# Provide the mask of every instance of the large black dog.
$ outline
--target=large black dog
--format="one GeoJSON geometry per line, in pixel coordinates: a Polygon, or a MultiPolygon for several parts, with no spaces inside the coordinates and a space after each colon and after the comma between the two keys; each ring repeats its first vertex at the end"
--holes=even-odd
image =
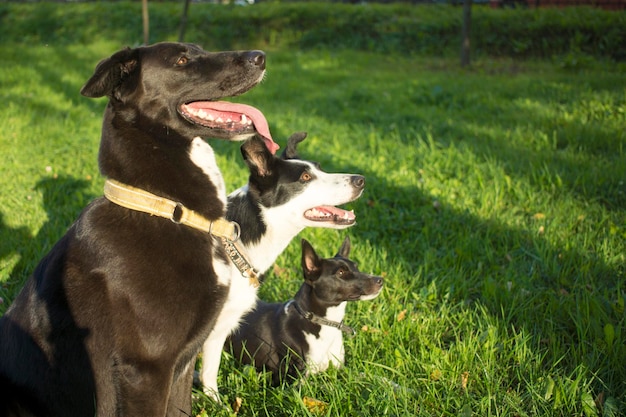
{"type": "Polygon", "coordinates": [[[210,137],[241,141],[258,134],[273,153],[276,149],[262,114],[252,107],[214,100],[243,93],[263,80],[266,56],[260,51],[209,53],[191,44],[163,43],[121,51],[102,61],[81,91],[87,97],[107,97],[99,156],[100,171],[108,180],[104,197],[93,201],[38,266],[0,322],[0,416],[190,416],[193,366],[195,358],[215,324],[229,290],[231,279],[242,277],[222,245],[222,239],[236,239],[227,222],[219,223],[225,214],[226,198],[222,177],[216,165],[212,149],[202,138],[210,137]]]}

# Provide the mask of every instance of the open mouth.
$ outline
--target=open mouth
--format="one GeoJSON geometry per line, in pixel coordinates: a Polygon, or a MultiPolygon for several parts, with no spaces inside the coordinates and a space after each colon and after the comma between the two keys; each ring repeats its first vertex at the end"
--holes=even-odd
{"type": "Polygon", "coordinates": [[[329,222],[338,225],[350,225],[354,224],[356,220],[356,216],[352,210],[348,211],[332,206],[318,206],[308,210],[304,213],[304,217],[310,221],[319,222],[329,222]]]}
{"type": "Polygon", "coordinates": [[[254,107],[247,105],[222,101],[196,101],[182,104],[179,109],[180,113],[184,118],[192,123],[200,125],[214,130],[219,137],[234,138],[239,138],[244,139],[256,133],[262,137],[268,150],[273,154],[279,149],[279,145],[273,141],[269,128],[268,122],[262,112],[254,107]]]}

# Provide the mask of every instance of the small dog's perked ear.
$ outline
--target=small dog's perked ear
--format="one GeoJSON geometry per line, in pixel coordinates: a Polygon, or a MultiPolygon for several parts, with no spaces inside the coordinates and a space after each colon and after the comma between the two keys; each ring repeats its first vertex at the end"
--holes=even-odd
{"type": "Polygon", "coordinates": [[[314,281],[320,276],[321,272],[321,261],[310,243],[306,240],[302,238],[302,266],[304,277],[306,281],[314,281]]]}
{"type": "Polygon", "coordinates": [[[289,137],[286,148],[282,151],[281,158],[286,160],[289,159],[299,159],[297,152],[297,145],[305,139],[307,135],[307,132],[296,132],[289,137]]]}
{"type": "Polygon", "coordinates": [[[346,258],[348,258],[351,248],[351,244],[349,236],[346,236],[336,256],[346,258]]]}
{"type": "Polygon", "coordinates": [[[263,140],[257,135],[247,140],[241,147],[241,152],[244,160],[250,169],[254,169],[260,177],[264,177],[271,174],[271,163],[273,156],[267,148],[263,140]]]}
{"type": "Polygon", "coordinates": [[[84,96],[92,98],[107,96],[121,100],[118,88],[127,77],[136,69],[138,61],[136,49],[126,48],[117,52],[110,57],[103,60],[97,65],[93,75],[91,77],[81,89],[80,93],[84,96]]]}

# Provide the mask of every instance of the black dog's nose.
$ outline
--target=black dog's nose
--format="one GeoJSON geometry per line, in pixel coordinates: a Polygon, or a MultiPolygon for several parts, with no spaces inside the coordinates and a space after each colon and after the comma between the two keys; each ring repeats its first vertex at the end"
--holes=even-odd
{"type": "Polygon", "coordinates": [[[359,189],[364,188],[365,184],[365,177],[364,177],[360,175],[353,175],[351,178],[351,183],[354,187],[359,189]]]}
{"type": "Polygon", "coordinates": [[[260,67],[261,69],[265,69],[266,57],[264,52],[259,50],[255,50],[247,53],[247,58],[249,62],[256,66],[260,67]]]}
{"type": "Polygon", "coordinates": [[[375,280],[375,284],[379,286],[382,286],[384,282],[384,281],[382,277],[377,277],[375,280]]]}

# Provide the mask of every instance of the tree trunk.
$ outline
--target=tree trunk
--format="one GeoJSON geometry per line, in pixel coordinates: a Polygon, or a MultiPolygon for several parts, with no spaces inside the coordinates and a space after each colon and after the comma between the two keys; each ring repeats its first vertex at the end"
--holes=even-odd
{"type": "Polygon", "coordinates": [[[461,52],[461,67],[468,67],[470,64],[470,43],[471,21],[471,14],[472,0],[464,0],[463,7],[462,39],[461,52]]]}
{"type": "Polygon", "coordinates": [[[142,0],[142,13],[143,27],[143,31],[144,45],[148,45],[149,43],[149,23],[148,4],[148,0],[142,0]]]}
{"type": "Polygon", "coordinates": [[[185,0],[184,3],[184,8],[180,23],[178,42],[184,42],[184,38],[186,30],[188,13],[189,6],[191,2],[191,0],[185,0]]]}

